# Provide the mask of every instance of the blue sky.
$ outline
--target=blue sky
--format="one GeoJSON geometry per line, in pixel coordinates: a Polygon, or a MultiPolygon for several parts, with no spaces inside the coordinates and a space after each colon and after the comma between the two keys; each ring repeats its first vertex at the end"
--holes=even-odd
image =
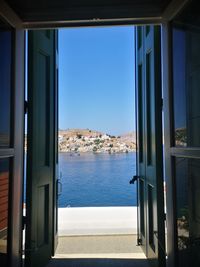
{"type": "Polygon", "coordinates": [[[133,130],[135,125],[134,110],[134,30],[133,26],[124,26],[118,27],[103,27],[75,28],[59,30],[59,129],[76,128],[87,128],[100,131],[114,135],[118,135],[133,130]]]}

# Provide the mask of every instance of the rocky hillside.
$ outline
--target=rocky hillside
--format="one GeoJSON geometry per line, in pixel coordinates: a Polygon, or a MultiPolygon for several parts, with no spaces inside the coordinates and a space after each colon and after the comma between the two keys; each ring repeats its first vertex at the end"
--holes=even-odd
{"type": "Polygon", "coordinates": [[[82,153],[86,152],[103,153],[126,153],[134,151],[136,147],[135,142],[135,133],[130,133],[125,135],[119,136],[113,136],[100,132],[87,129],[71,129],[67,130],[59,130],[59,152],[82,153]]]}

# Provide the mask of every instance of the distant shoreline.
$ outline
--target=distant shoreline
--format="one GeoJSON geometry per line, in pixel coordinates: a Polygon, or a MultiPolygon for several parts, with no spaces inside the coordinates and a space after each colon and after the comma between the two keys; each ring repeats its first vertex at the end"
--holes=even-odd
{"type": "Polygon", "coordinates": [[[66,130],[60,130],[58,135],[59,145],[59,152],[78,153],[86,153],[90,152],[95,153],[106,153],[110,154],[121,153],[128,153],[136,151],[135,133],[128,133],[121,136],[114,136],[96,131],[88,129],[70,129],[66,130]]]}
{"type": "Polygon", "coordinates": [[[76,152],[62,151],[58,151],[59,154],[65,154],[63,153],[68,154],[74,156],[76,155],[77,156],[88,154],[98,155],[99,154],[104,154],[108,155],[117,154],[127,154],[136,153],[136,148],[135,150],[127,152],[113,152],[111,153],[102,151],[100,152],[87,151],[85,152],[76,152]]]}

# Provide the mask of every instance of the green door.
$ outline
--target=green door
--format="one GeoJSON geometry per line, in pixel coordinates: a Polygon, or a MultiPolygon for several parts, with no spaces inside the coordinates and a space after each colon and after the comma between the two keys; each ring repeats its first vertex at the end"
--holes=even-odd
{"type": "Polygon", "coordinates": [[[58,170],[58,31],[56,30],[54,31],[55,35],[55,75],[54,104],[54,147],[55,151],[54,156],[54,197],[53,201],[54,209],[53,215],[54,227],[53,251],[53,255],[54,255],[58,244],[58,192],[59,177],[58,170]]]}
{"type": "Polygon", "coordinates": [[[154,266],[165,266],[164,218],[163,175],[162,142],[162,107],[161,84],[161,68],[160,45],[160,26],[141,26],[136,28],[136,86],[137,108],[137,121],[138,155],[137,159],[138,193],[138,221],[139,243],[142,247],[145,254],[152,264],[154,266]]]}
{"type": "Polygon", "coordinates": [[[29,31],[28,34],[28,123],[27,146],[27,183],[26,206],[26,233],[25,256],[25,263],[27,267],[36,267],[44,266],[48,261],[53,253],[54,225],[53,221],[55,208],[54,202],[55,182],[55,129],[56,107],[56,100],[55,95],[56,91],[55,72],[56,74],[55,59],[55,31],[51,30],[45,30],[41,31],[29,31]]]}

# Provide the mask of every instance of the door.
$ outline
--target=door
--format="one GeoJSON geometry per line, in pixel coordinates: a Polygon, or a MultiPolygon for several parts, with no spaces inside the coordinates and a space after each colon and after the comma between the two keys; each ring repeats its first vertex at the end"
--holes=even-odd
{"type": "Polygon", "coordinates": [[[58,198],[59,194],[58,189],[59,180],[58,167],[58,32],[59,31],[55,30],[55,77],[54,106],[55,104],[54,109],[55,109],[54,114],[54,146],[55,150],[54,157],[54,198],[53,202],[54,206],[54,211],[53,215],[54,215],[53,219],[54,225],[54,229],[53,250],[53,254],[54,256],[58,243],[58,198]]]}
{"type": "Polygon", "coordinates": [[[53,221],[55,208],[54,202],[55,182],[55,140],[56,104],[55,75],[56,71],[55,62],[55,31],[51,30],[45,30],[41,31],[29,31],[28,34],[28,121],[27,144],[27,182],[26,205],[26,233],[25,256],[25,263],[27,267],[36,266],[38,267],[43,266],[47,263],[53,253],[54,225],[53,221]]]}
{"type": "MultiPolygon", "coordinates": [[[[190,2],[184,10],[175,18],[171,25],[171,37],[172,67],[172,95],[171,108],[170,112],[173,129],[171,136],[172,142],[171,153],[169,157],[172,163],[173,175],[172,179],[175,184],[175,188],[170,189],[174,194],[174,200],[176,207],[174,214],[175,242],[176,251],[175,258],[175,266],[187,267],[191,266],[195,267],[200,266],[200,183],[200,107],[199,103],[200,95],[200,56],[199,52],[200,46],[200,22],[196,17],[196,11],[199,10],[199,1],[195,0],[190,2]]],[[[170,221],[170,215],[168,213],[168,221],[172,224],[170,221]]]]}
{"type": "Polygon", "coordinates": [[[10,250],[9,237],[12,229],[11,224],[13,225],[13,221],[17,222],[17,218],[13,218],[11,212],[10,212],[13,199],[17,195],[13,196],[12,183],[16,177],[14,173],[13,163],[15,159],[15,154],[13,141],[14,137],[13,130],[16,131],[12,118],[14,117],[14,106],[12,100],[14,96],[14,87],[12,82],[14,78],[13,72],[14,68],[13,51],[15,47],[13,43],[14,39],[14,32],[12,28],[3,21],[0,16],[0,86],[0,265],[4,267],[8,266],[9,257],[13,251],[10,250]]]}
{"type": "Polygon", "coordinates": [[[137,159],[138,193],[138,213],[139,225],[138,223],[139,236],[138,241],[147,257],[151,262],[153,266],[165,266],[164,224],[163,173],[162,146],[162,110],[161,77],[160,37],[160,26],[145,26],[136,28],[136,86],[137,108],[137,121],[138,155],[137,159]]]}

